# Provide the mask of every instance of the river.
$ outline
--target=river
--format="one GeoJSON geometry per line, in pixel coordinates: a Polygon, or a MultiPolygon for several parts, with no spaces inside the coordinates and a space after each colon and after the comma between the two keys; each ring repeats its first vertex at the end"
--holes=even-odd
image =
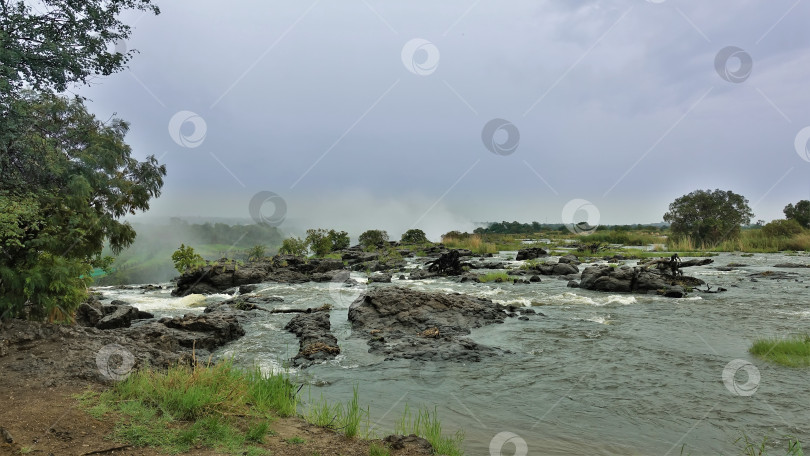
{"type": "MultiPolygon", "coordinates": [[[[287,284],[263,283],[258,293],[283,297],[283,308],[307,308],[332,303],[331,323],[343,352],[334,361],[289,373],[308,385],[301,392],[304,399],[321,397],[340,402],[350,401],[354,385],[359,385],[361,403],[370,407],[370,424],[381,437],[393,429],[405,406],[436,408],[446,432],[465,431],[464,449],[468,455],[521,454],[523,440],[527,454],[682,454],[737,454],[743,432],[756,440],[768,435],[785,449],[783,435],[793,435],[810,446],[810,372],[771,364],[747,353],[754,338],[810,333],[810,269],[779,269],[796,275],[789,280],[750,279],[749,274],[773,269],[774,264],[786,262],[808,263],[809,257],[765,253],[743,258],[738,254],[720,254],[710,266],[691,268],[686,273],[729,290],[718,294],[692,293],[682,300],[646,295],[612,294],[567,288],[566,281],[544,276],[542,282],[522,285],[459,283],[449,280],[393,280],[392,284],[373,284],[369,286],[403,286],[426,291],[460,292],[509,304],[531,305],[544,315],[521,321],[516,319],[474,330],[470,337],[480,343],[510,350],[510,354],[470,364],[387,361],[369,353],[365,340],[352,336],[346,310],[363,287],[350,289],[326,283],[287,284]],[[748,264],[727,272],[714,269],[732,262],[748,264]]],[[[282,369],[298,349],[297,338],[282,329],[292,315],[263,313],[245,325],[247,335],[215,353],[216,357],[232,357],[238,365],[258,365],[267,370],[282,369]]],[[[121,299],[160,316],[202,311],[200,303],[228,298],[224,296],[172,298],[167,291],[145,292],[99,287],[107,299],[121,299]]],[[[513,260],[515,252],[500,252],[500,259],[513,260]]],[[[351,273],[362,282],[365,274],[351,273]]]]}

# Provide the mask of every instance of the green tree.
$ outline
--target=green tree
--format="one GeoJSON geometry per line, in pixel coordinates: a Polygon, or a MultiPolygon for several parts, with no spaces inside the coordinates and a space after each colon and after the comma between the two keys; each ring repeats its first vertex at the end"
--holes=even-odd
{"type": "Polygon", "coordinates": [[[800,224],[803,228],[810,228],[810,201],[806,200],[801,200],[795,205],[789,204],[782,210],[788,220],[794,220],[800,224]]]}
{"type": "Polygon", "coordinates": [[[803,231],[803,227],[795,219],[779,219],[768,223],[762,227],[763,234],[769,237],[790,237],[800,233],[803,231]]]}
{"type": "Polygon", "coordinates": [[[419,229],[409,229],[402,235],[401,239],[401,243],[406,244],[423,244],[429,242],[427,238],[425,233],[419,229]]]}
{"type": "Polygon", "coordinates": [[[664,215],[663,220],[671,224],[672,236],[676,238],[689,237],[697,245],[713,245],[725,239],[738,237],[741,225],[749,224],[753,214],[746,198],[730,191],[714,190],[696,190],[673,201],[669,206],[669,210],[664,215]]]}
{"type": "Polygon", "coordinates": [[[361,245],[366,248],[379,247],[383,246],[389,240],[388,235],[386,231],[382,230],[367,230],[359,236],[358,240],[361,245]]]}
{"type": "Polygon", "coordinates": [[[307,232],[306,243],[315,256],[324,256],[332,251],[332,241],[330,238],[330,233],[324,229],[308,229],[307,232]]]}
{"type": "Polygon", "coordinates": [[[307,242],[297,237],[290,237],[282,241],[282,245],[279,250],[279,254],[284,254],[298,256],[305,256],[307,249],[307,242]]]}
{"type": "Polygon", "coordinates": [[[344,249],[350,247],[350,239],[348,233],[344,231],[329,230],[329,238],[331,242],[331,251],[336,251],[344,249]]]}
{"type": "Polygon", "coordinates": [[[177,271],[181,274],[190,269],[204,264],[204,259],[200,255],[196,253],[192,247],[182,244],[172,255],[172,260],[177,271]]]}
{"type": "Polygon", "coordinates": [[[0,135],[0,205],[4,207],[0,233],[0,317],[29,316],[35,318],[68,319],[85,294],[90,269],[102,263],[101,253],[106,241],[115,255],[131,244],[136,233],[129,223],[118,221],[123,215],[148,210],[150,198],[159,196],[166,170],[151,155],[143,163],[131,157],[131,148],[123,141],[129,126],[117,118],[105,124],[90,114],[80,98],[67,99],[48,94],[25,92],[12,101],[7,112],[0,115],[7,119],[9,111],[17,121],[8,123],[0,135]]]}
{"type": "Polygon", "coordinates": [[[93,76],[109,75],[123,69],[136,51],[132,50],[120,53],[114,49],[114,44],[129,39],[132,28],[120,20],[121,14],[129,10],[137,10],[159,14],[159,9],[148,0],[47,0],[39,7],[17,0],[0,0],[0,90],[0,96],[5,97],[18,92],[25,86],[39,91],[63,92],[73,83],[87,83],[93,76]]]}

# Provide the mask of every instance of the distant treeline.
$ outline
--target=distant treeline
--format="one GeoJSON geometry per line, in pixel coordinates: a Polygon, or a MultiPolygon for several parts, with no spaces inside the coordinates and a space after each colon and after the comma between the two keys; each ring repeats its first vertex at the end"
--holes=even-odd
{"type": "MultiPolygon", "coordinates": [[[[224,257],[243,260],[247,258],[247,251],[251,246],[260,245],[265,246],[268,253],[273,253],[278,250],[283,237],[278,228],[266,225],[248,224],[204,223],[193,224],[174,217],[169,223],[153,224],[132,224],[138,235],[132,245],[117,255],[112,266],[113,273],[95,280],[98,285],[165,282],[177,276],[171,257],[172,253],[183,244],[191,247],[207,260],[214,260],[224,257]]],[[[105,249],[104,255],[113,255],[109,250],[105,249]]]]}
{"type": "MultiPolygon", "coordinates": [[[[479,234],[528,234],[539,233],[545,231],[567,231],[566,225],[560,224],[549,224],[536,222],[526,223],[501,221],[503,222],[492,222],[486,227],[475,228],[474,233],[479,234]]],[[[643,231],[658,232],[666,229],[666,225],[651,225],[634,224],[630,225],[599,225],[595,231],[643,231]]]]}

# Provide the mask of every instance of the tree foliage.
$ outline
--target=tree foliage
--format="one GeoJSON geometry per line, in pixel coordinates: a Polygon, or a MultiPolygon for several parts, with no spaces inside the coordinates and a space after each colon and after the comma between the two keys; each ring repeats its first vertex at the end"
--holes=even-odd
{"type": "Polygon", "coordinates": [[[331,251],[336,251],[348,248],[350,245],[350,239],[348,233],[344,231],[329,230],[329,238],[331,242],[331,251]]]}
{"type": "Polygon", "coordinates": [[[297,237],[291,237],[283,240],[282,245],[279,250],[279,254],[284,254],[298,256],[304,256],[307,251],[307,242],[297,237]]]}
{"type": "Polygon", "coordinates": [[[402,235],[401,239],[401,243],[406,244],[423,244],[429,242],[427,238],[425,233],[420,229],[409,229],[402,235]]]}
{"type": "Polygon", "coordinates": [[[801,200],[794,205],[789,203],[783,210],[784,214],[788,220],[794,220],[800,224],[803,228],[810,228],[810,201],[806,200],[801,200]]]}
{"type": "Polygon", "coordinates": [[[322,256],[332,252],[332,242],[329,236],[329,232],[324,229],[307,229],[307,236],[305,240],[310,250],[317,256],[322,256]]]}
{"type": "Polygon", "coordinates": [[[177,271],[182,274],[187,270],[204,264],[205,262],[201,255],[197,254],[192,247],[182,244],[172,255],[172,260],[177,271]]]}
{"type": "Polygon", "coordinates": [[[796,220],[790,219],[779,219],[768,223],[762,227],[763,234],[769,237],[790,237],[800,233],[803,231],[803,227],[796,220]]]}
{"type": "Polygon", "coordinates": [[[359,236],[358,240],[361,245],[366,248],[380,247],[387,242],[389,238],[387,232],[383,230],[367,230],[359,236]]]}
{"type": "Polygon", "coordinates": [[[159,9],[148,0],[46,0],[38,8],[29,2],[14,0],[0,0],[0,90],[3,98],[26,87],[39,91],[63,92],[73,83],[85,83],[94,76],[109,75],[123,69],[136,51],[130,50],[122,53],[115,50],[115,44],[129,39],[132,28],[118,19],[126,10],[137,10],[159,14],[159,9]]]}
{"type": "Polygon", "coordinates": [[[0,204],[4,209],[0,222],[0,311],[7,316],[20,316],[26,306],[33,317],[69,318],[85,290],[90,269],[99,265],[105,241],[115,254],[133,242],[136,233],[128,223],[118,221],[120,217],[149,209],[149,199],[159,196],[166,170],[151,156],[142,162],[132,158],[130,147],[123,141],[129,126],[116,118],[105,124],[95,118],[78,98],[69,99],[43,93],[25,92],[9,106],[18,122],[7,123],[0,139],[0,204]]]}
{"type": "Polygon", "coordinates": [[[688,237],[697,245],[712,245],[726,239],[738,237],[741,225],[750,223],[753,213],[746,198],[730,191],[723,191],[718,189],[713,191],[707,190],[697,190],[678,198],[669,205],[669,210],[664,215],[663,220],[671,224],[672,236],[677,238],[688,237]]]}

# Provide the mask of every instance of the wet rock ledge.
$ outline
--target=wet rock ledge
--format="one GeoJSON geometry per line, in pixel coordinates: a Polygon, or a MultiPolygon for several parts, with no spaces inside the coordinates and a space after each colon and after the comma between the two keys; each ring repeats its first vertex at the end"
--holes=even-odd
{"type": "Polygon", "coordinates": [[[369,352],[382,355],[387,359],[415,359],[427,361],[439,361],[476,362],[490,356],[497,356],[507,352],[498,348],[481,345],[467,337],[471,329],[504,322],[506,318],[536,314],[533,309],[515,306],[504,306],[487,299],[460,294],[429,293],[398,287],[381,287],[370,290],[356,299],[350,306],[348,317],[354,332],[366,338],[370,347],[369,352]]]}

